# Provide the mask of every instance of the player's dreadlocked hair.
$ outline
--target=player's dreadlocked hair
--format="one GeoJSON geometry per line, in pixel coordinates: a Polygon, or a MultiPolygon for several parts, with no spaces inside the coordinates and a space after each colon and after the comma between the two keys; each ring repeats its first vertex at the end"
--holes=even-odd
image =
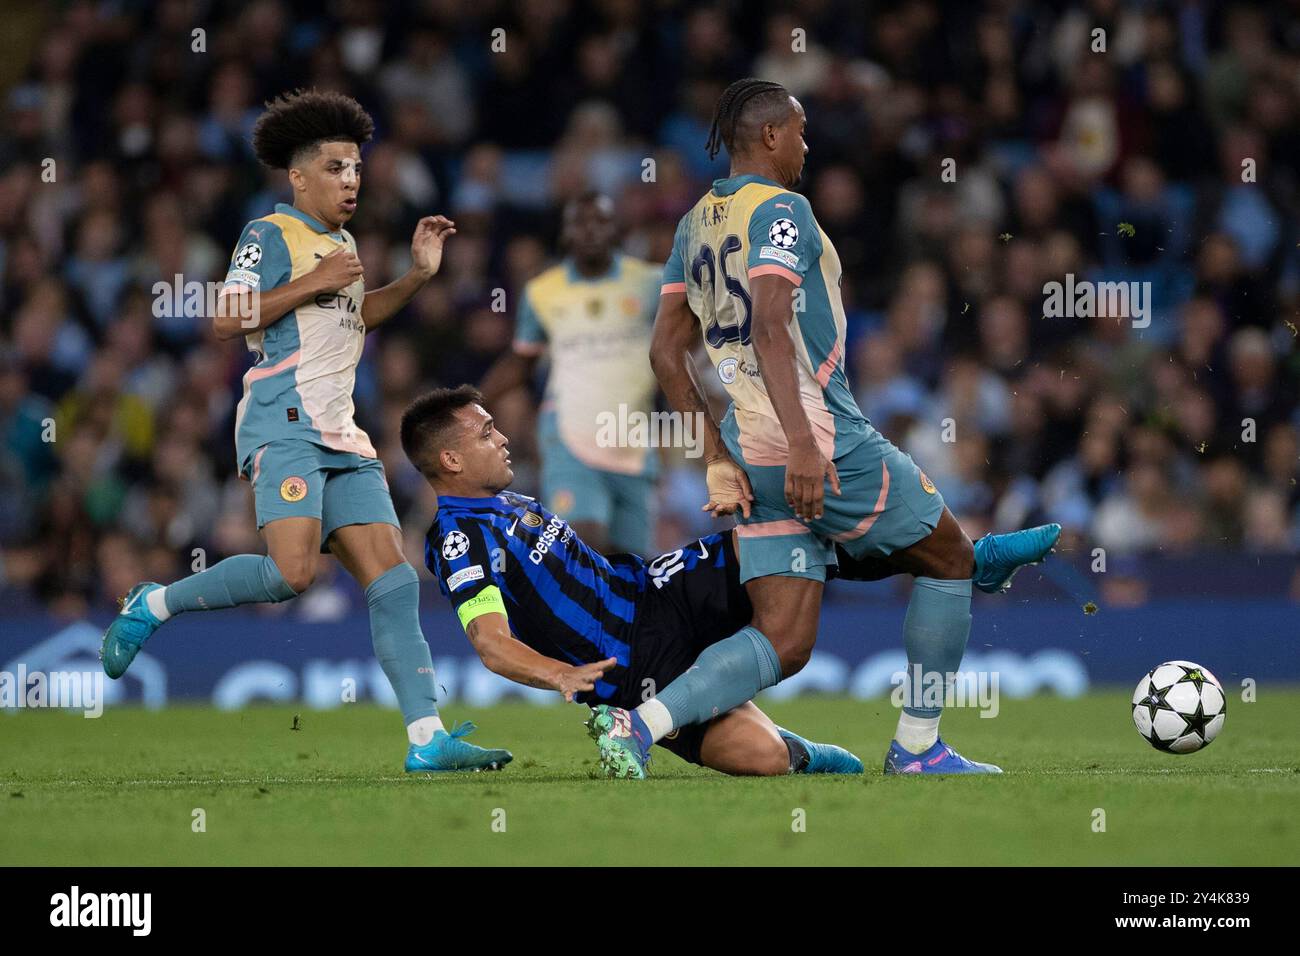
{"type": "Polygon", "coordinates": [[[431,474],[435,469],[438,456],[448,436],[448,431],[455,422],[455,414],[459,409],[472,404],[483,404],[483,395],[472,386],[466,384],[453,388],[437,388],[417,398],[404,410],[400,424],[400,443],[409,460],[424,474],[431,474]]]}
{"type": "Polygon", "coordinates": [[[752,102],[757,107],[784,107],[788,102],[788,92],[781,84],[750,77],[736,81],[726,88],[719,98],[706,146],[710,160],[716,156],[720,148],[725,147],[729,153],[733,153],[736,143],[736,130],[746,105],[752,102]]]}
{"type": "Polygon", "coordinates": [[[288,169],[303,151],[314,150],[321,142],[353,142],[359,147],[371,139],[374,129],[373,120],[355,99],[336,92],[298,89],[278,97],[266,104],[267,109],[255,123],[252,139],[255,155],[265,165],[274,169],[288,169]]]}

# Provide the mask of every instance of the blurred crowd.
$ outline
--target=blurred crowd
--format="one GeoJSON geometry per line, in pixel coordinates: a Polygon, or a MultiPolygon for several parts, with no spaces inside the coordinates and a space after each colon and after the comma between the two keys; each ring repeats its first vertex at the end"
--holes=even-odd
{"type": "MultiPolygon", "coordinates": [[[[416,566],[432,502],[396,444],[401,407],[425,385],[475,382],[509,345],[520,287],[557,258],[558,209],[593,186],[616,198],[627,252],[663,263],[678,219],[727,167],[703,150],[716,99],[728,82],[747,74],[782,81],[807,109],[809,153],[803,188],[843,261],[850,379],[865,415],[924,466],[971,535],[1043,520],[1061,521],[1072,547],[1132,556],[1202,551],[1294,555],[1300,547],[1300,2],[1138,2],[888,2],[694,3],[665,0],[227,2],[121,0],[49,4],[36,20],[13,20],[31,59],[3,92],[0,134],[0,592],[72,615],[107,605],[138,579],[169,581],[228,554],[260,550],[248,486],[235,475],[232,417],[250,354],[237,343],[217,343],[200,311],[175,300],[174,281],[220,281],[243,224],[290,199],[285,175],[259,168],[248,139],[263,100],[300,85],[353,94],[377,120],[353,231],[371,289],[403,272],[416,219],[440,211],[457,220],[441,274],[396,318],[369,337],[356,388],[358,419],[380,448],[416,566]],[[1044,317],[1044,283],[1077,280],[1151,283],[1150,316],[1044,317]]],[[[659,544],[667,547],[700,530],[700,471],[680,456],[665,470],[659,544]]],[[[534,400],[503,409],[525,493],[535,477],[534,400]]],[[[331,613],[341,599],[328,569],[296,613],[331,613]]]]}

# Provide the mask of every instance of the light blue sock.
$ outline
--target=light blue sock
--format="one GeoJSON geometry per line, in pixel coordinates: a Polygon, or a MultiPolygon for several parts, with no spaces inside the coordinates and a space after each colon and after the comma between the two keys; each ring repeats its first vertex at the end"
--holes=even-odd
{"type": "Polygon", "coordinates": [[[655,699],[664,705],[672,719],[674,728],[707,721],[752,699],[760,690],[774,685],[782,678],[779,658],[770,641],[756,628],[747,626],[728,638],[711,645],[701,652],[693,666],[656,694],[655,699]]]}
{"type": "MultiPolygon", "coordinates": [[[[946,675],[957,671],[963,657],[971,626],[971,579],[945,580],[924,577],[916,577],[904,622],[904,641],[908,664],[905,701],[912,701],[912,679],[918,664],[923,675],[934,673],[946,675]]],[[[940,716],[943,707],[922,707],[904,706],[904,712],[915,717],[932,718],[940,716]]]]}
{"type": "Polygon", "coordinates": [[[173,615],[185,611],[212,610],[257,603],[277,603],[296,597],[296,592],[288,585],[274,561],[269,556],[245,554],[225,559],[208,569],[166,586],[163,596],[168,612],[173,615]]]}
{"type": "Polygon", "coordinates": [[[404,723],[408,725],[421,718],[437,716],[436,691],[430,649],[422,633],[418,617],[419,589],[418,574],[409,563],[403,562],[383,573],[365,589],[370,614],[372,642],[375,653],[397,697],[404,723]]]}

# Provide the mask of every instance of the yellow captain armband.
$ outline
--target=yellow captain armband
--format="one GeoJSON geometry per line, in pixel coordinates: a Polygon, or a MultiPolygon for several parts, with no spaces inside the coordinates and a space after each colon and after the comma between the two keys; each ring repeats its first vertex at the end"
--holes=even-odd
{"type": "Polygon", "coordinates": [[[468,629],[469,624],[478,617],[490,613],[506,614],[506,608],[500,591],[496,585],[490,585],[477,595],[459,606],[456,610],[463,628],[468,629]]]}

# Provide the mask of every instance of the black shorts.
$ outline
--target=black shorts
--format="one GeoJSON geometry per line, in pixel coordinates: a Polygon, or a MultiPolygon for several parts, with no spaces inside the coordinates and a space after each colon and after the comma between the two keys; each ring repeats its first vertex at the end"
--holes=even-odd
{"type": "MultiPolygon", "coordinates": [[[[648,566],[650,582],[639,609],[631,649],[631,663],[615,705],[630,709],[647,700],[688,669],[704,648],[728,637],[749,624],[752,618],[752,606],[739,577],[739,564],[730,532],[710,535],[654,559],[648,566]]],[[[706,725],[696,724],[680,728],[657,742],[689,762],[700,764],[700,749],[706,725]]]]}

